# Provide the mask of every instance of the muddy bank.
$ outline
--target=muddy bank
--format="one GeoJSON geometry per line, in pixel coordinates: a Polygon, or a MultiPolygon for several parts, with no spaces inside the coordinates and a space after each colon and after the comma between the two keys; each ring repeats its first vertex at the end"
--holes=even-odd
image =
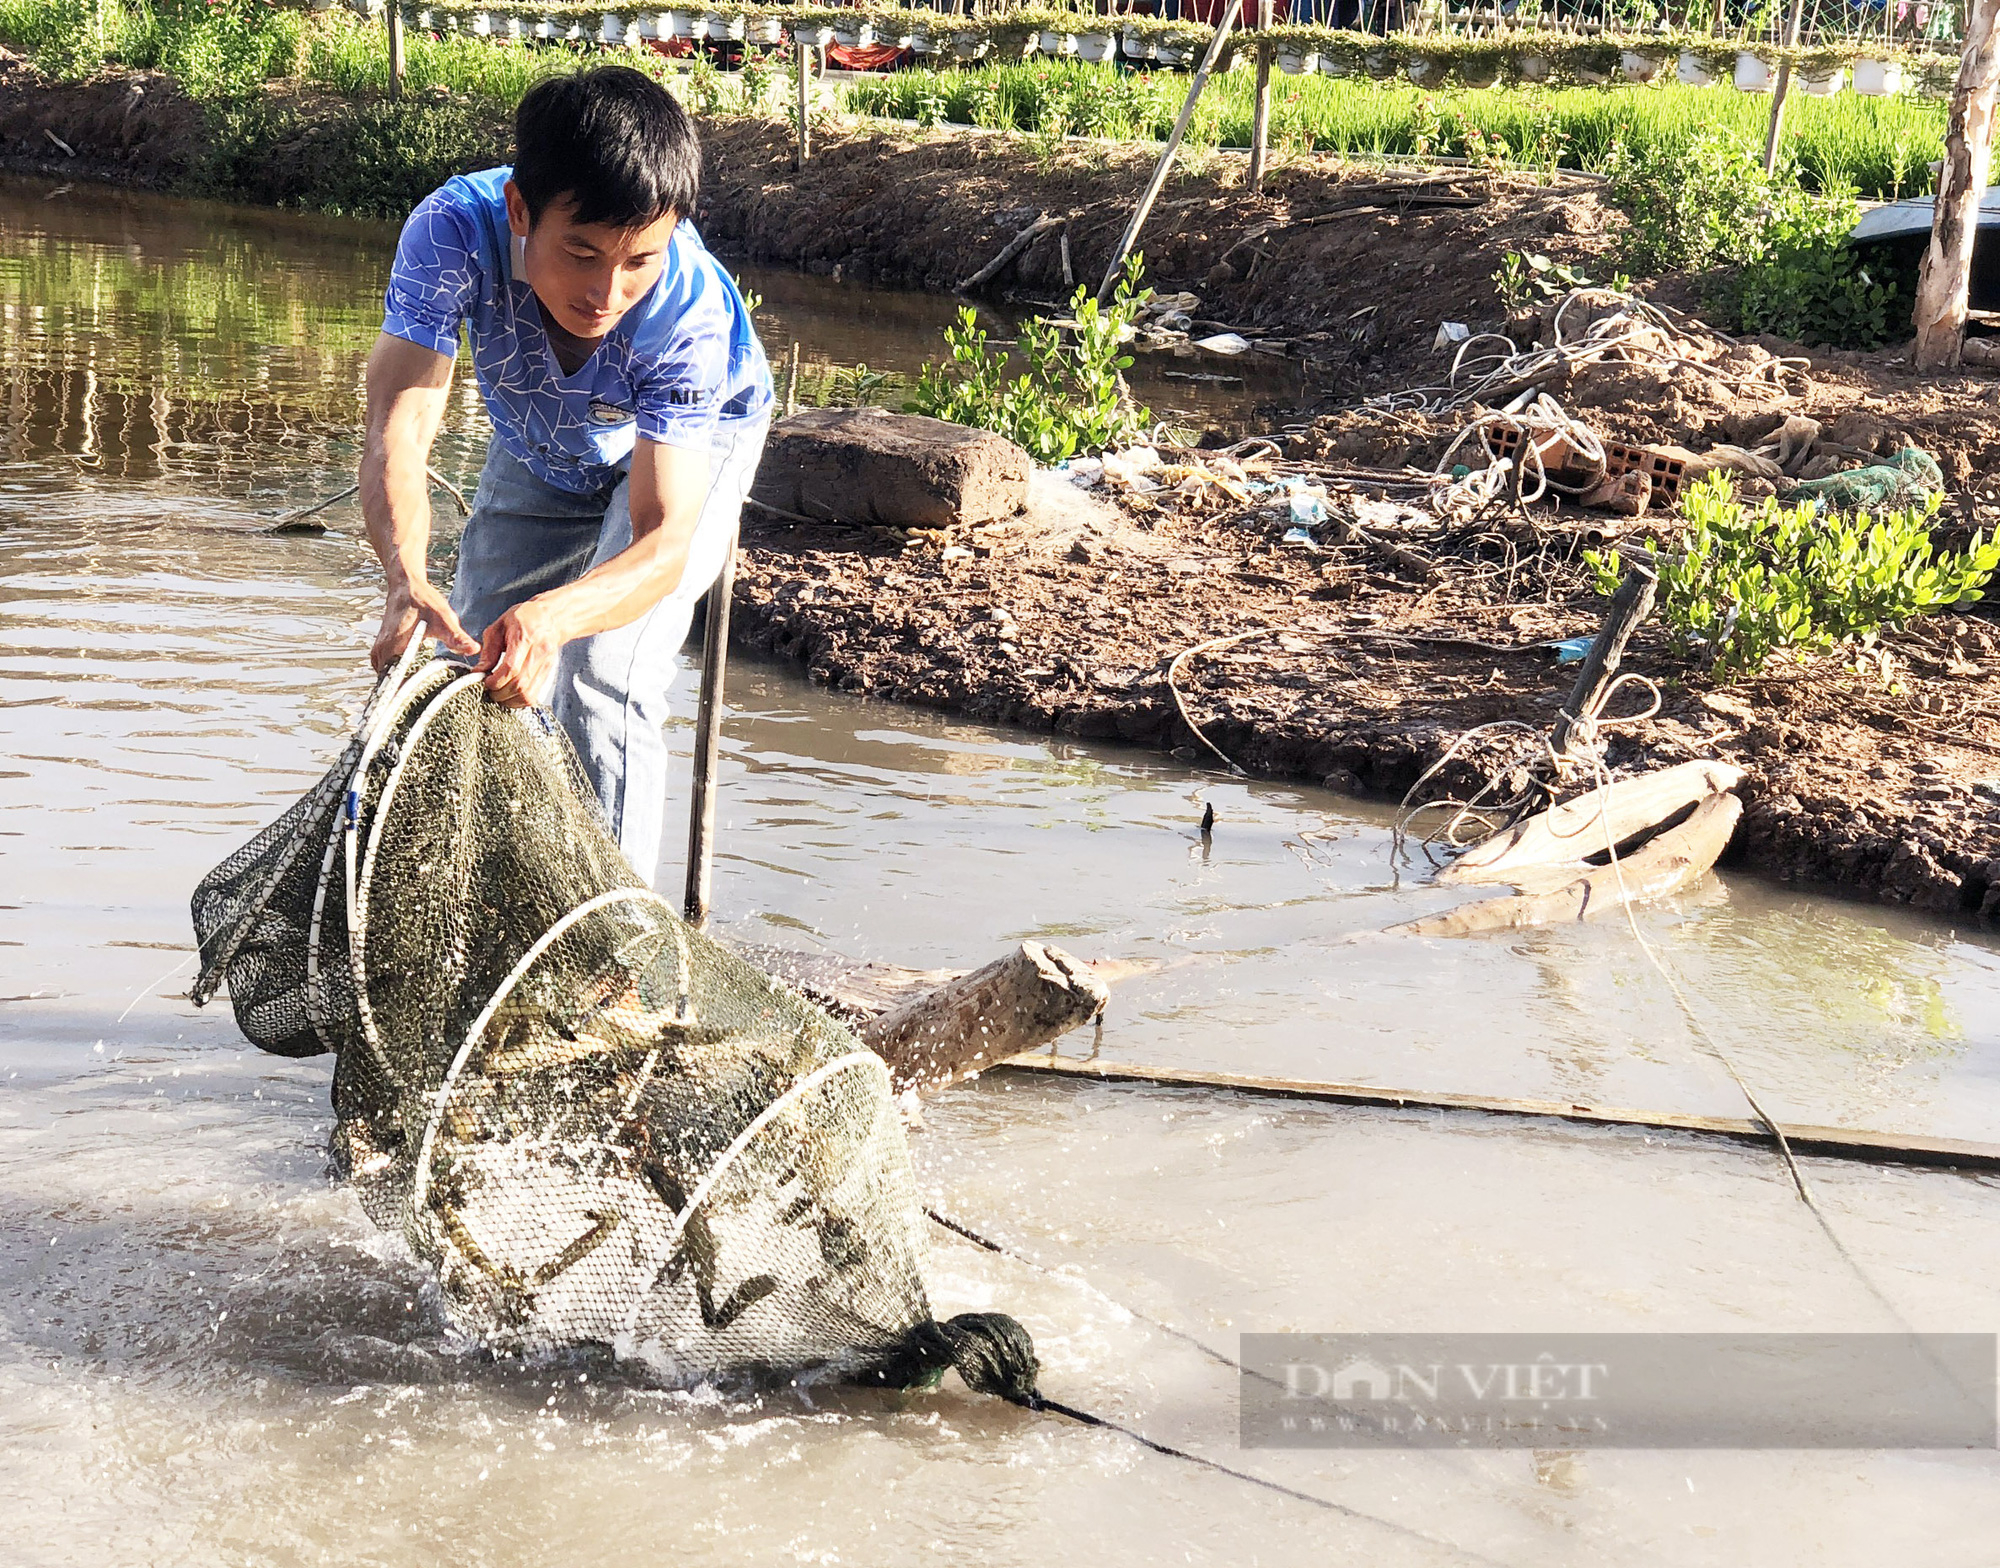
{"type": "MultiPolygon", "coordinates": [[[[1510,552],[1475,540],[1434,579],[1371,548],[1313,553],[1284,542],[1285,520],[1258,510],[1200,516],[1164,507],[1139,515],[1024,522],[907,544],[880,531],[747,520],[735,624],[740,640],[803,664],[813,677],[842,689],[1060,734],[1129,741],[1221,767],[1181,717],[1165,677],[1174,658],[1213,639],[1240,638],[1186,659],[1177,680],[1190,718],[1228,759],[1259,776],[1303,778],[1348,792],[1401,796],[1467,729],[1509,719],[1546,733],[1574,680],[1544,643],[1594,632],[1603,612],[1575,560],[1589,525],[1521,523],[1510,552]]],[[[1661,713],[1608,731],[1607,764],[1635,770],[1709,756],[1744,766],[1746,811],[1731,861],[1780,879],[1810,881],[1943,913],[1993,916],[2000,893],[2000,628],[1978,617],[1940,616],[1892,642],[1890,678],[1824,658],[1716,689],[1671,651],[1656,624],[1638,636],[1626,664],[1659,682],[1661,713]]],[[[1461,795],[1536,760],[1542,742],[1516,730],[1476,746],[1429,784],[1424,796],[1461,795]]]]}

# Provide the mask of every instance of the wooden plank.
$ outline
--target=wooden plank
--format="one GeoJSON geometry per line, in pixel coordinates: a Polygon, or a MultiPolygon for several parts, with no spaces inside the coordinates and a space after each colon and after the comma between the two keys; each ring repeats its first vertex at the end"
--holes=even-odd
{"type": "MultiPolygon", "coordinates": [[[[1449,1110],[1606,1126],[1630,1126],[1703,1135],[1772,1147],[1771,1133],[1760,1123],[1746,1118],[1702,1116],[1529,1099],[1406,1090],[1057,1057],[1039,1053],[1012,1057],[989,1068],[1081,1081],[1223,1091],[1269,1097],[1387,1108],[1449,1110]]],[[[1921,1165],[1969,1170],[2000,1170],[2000,1144],[1799,1124],[1781,1124],[1781,1129],[1796,1154],[1869,1162],[1921,1165]]]]}

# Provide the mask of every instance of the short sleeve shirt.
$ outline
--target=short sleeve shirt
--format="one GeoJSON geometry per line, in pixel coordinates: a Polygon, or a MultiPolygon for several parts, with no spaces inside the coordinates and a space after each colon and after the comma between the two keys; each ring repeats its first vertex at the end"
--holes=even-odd
{"type": "Polygon", "coordinates": [[[544,481],[567,492],[588,493],[617,482],[639,437],[669,446],[707,449],[721,429],[766,417],[773,401],[768,365],[739,292],[687,220],[675,224],[662,272],[653,289],[621,318],[574,376],[564,377],[547,336],[534,290],[518,276],[519,244],[509,229],[503,189],[512,170],[502,167],[452,179],[417,206],[403,229],[387,293],[384,331],[450,357],[464,327],[477,381],[501,445],[544,481]]]}

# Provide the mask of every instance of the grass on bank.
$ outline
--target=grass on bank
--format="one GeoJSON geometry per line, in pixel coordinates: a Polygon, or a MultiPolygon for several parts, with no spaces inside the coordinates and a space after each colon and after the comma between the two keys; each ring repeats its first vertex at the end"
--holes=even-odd
{"type": "MultiPolygon", "coordinates": [[[[1271,139],[1275,149],[1369,155],[1437,155],[1490,160],[1500,152],[1515,166],[1608,170],[1620,147],[1640,151],[1683,144],[1703,130],[1723,130],[1761,145],[1770,98],[1727,89],[1658,85],[1625,87],[1432,91],[1359,79],[1273,77],[1271,139]]],[[[1127,72],[1075,61],[1048,61],[943,71],[907,70],[853,84],[844,97],[852,111],[929,123],[952,122],[1051,134],[1160,139],[1167,135],[1186,93],[1186,76],[1127,72]]],[[[1928,163],[1941,156],[1946,105],[1929,99],[1795,96],[1787,105],[1787,147],[1805,182],[1813,188],[1853,187],[1862,197],[1884,199],[1931,190],[1928,163]]],[[[1248,146],[1255,85],[1247,69],[1215,78],[1199,104],[1189,136],[1196,147],[1248,146]]]]}
{"type": "MultiPolygon", "coordinates": [[[[1910,280],[1879,264],[1865,269],[1845,243],[1858,195],[1886,196],[1928,187],[1927,161],[1940,147],[1943,106],[1908,100],[1797,98],[1778,177],[1764,177],[1757,152],[1768,101],[1728,90],[1673,87],[1433,92],[1369,81],[1279,77],[1274,85],[1274,142],[1281,149],[1461,156],[1493,169],[1580,166],[1611,174],[1610,195],[1632,219],[1617,258],[1636,277],[1678,271],[1698,274],[1720,325],[1847,347],[1873,347],[1907,330],[1910,280]]],[[[512,103],[537,79],[606,58],[601,52],[410,32],[406,97],[387,102],[386,29],[341,10],[309,15],[256,0],[0,0],[0,39],[31,48],[47,70],[81,76],[107,63],[167,69],[208,109],[210,143],[183,183],[198,193],[367,216],[399,217],[452,174],[505,161],[512,103]],[[275,79],[324,89],[304,97],[261,91],[275,79]]],[[[1033,135],[1164,136],[1186,91],[1186,77],[1051,61],[960,70],[903,72],[848,87],[849,108],[932,123],[954,119],[1033,135]]],[[[1247,140],[1252,82],[1240,71],[1215,82],[1194,124],[1197,149],[1247,140]]],[[[709,60],[675,68],[648,51],[626,56],[664,77],[703,115],[768,97],[729,90],[709,60]]],[[[761,64],[735,82],[769,84],[761,64]]]]}

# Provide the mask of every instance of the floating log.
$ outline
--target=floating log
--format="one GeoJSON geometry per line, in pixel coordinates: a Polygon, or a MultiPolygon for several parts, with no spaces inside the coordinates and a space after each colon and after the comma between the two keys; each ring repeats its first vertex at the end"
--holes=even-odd
{"type": "Polygon", "coordinates": [[[976,971],[928,970],[745,944],[731,944],[747,961],[790,984],[852,1026],[888,1064],[898,1089],[933,1090],[1008,1056],[1046,1044],[1100,1015],[1108,999],[1107,983],[1151,966],[1082,962],[1059,948],[1025,941],[1006,956],[976,971]]]}
{"type": "MultiPolygon", "coordinates": [[[[1257,1096],[1394,1109],[1450,1110],[1608,1126],[1630,1126],[1717,1137],[1770,1147],[1773,1138],[1764,1123],[1752,1119],[1637,1110],[1530,1099],[1395,1089],[1308,1080],[1294,1080],[1033,1054],[1018,1056],[996,1064],[995,1070],[1051,1076],[1067,1080],[1231,1092],[1257,1096]]],[[[1796,1155],[1989,1171],[2000,1170],[2000,1144],[1802,1124],[1779,1124],[1779,1129],[1796,1155]]]]}
{"type": "Polygon", "coordinates": [[[1621,846],[1710,794],[1729,793],[1743,780],[1743,769],[1717,761],[1694,761],[1631,779],[1607,784],[1535,815],[1478,843],[1438,872],[1435,881],[1445,884],[1471,883],[1508,884],[1532,891],[1532,883],[1546,890],[1574,880],[1584,861],[1614,845],[1621,846]]]}
{"type": "Polygon", "coordinates": [[[859,1030],[862,1040],[886,1061],[896,1088],[936,1089],[998,1061],[1051,1041],[1100,1015],[1108,1000],[1108,989],[1088,966],[1059,949],[1024,940],[1013,953],[864,1023],[859,1030]]]}
{"type": "Polygon", "coordinates": [[[1452,937],[1566,921],[1578,921],[1634,903],[1649,902],[1672,894],[1707,872],[1728,842],[1741,815],[1742,803],[1734,794],[1706,795],[1682,824],[1662,832],[1614,864],[1590,869],[1557,888],[1479,901],[1435,915],[1387,927],[1387,934],[1452,937]]]}

